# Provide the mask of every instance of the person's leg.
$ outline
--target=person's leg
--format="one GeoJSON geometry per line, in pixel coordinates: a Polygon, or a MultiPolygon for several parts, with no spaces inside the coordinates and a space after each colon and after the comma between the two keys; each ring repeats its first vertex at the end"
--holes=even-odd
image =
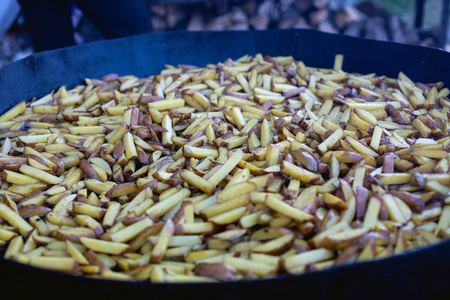
{"type": "Polygon", "coordinates": [[[115,38],[139,34],[153,31],[152,27],[149,10],[143,0],[94,0],[73,0],[73,3],[82,10],[85,15],[94,22],[94,23],[101,31],[106,38],[115,38]]]}
{"type": "Polygon", "coordinates": [[[33,44],[34,50],[36,52],[75,45],[71,20],[71,7],[69,1],[65,0],[19,0],[23,14],[29,27],[33,44]]]}

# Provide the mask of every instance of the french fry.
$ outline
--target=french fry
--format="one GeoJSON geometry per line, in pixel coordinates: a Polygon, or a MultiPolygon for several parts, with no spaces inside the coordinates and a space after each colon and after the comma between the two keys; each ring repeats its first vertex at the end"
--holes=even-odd
{"type": "Polygon", "coordinates": [[[91,238],[83,237],[80,238],[81,243],[89,249],[94,250],[92,251],[103,253],[115,255],[119,255],[123,253],[129,247],[128,244],[122,243],[112,242],[99,240],[91,238]]]}
{"type": "Polygon", "coordinates": [[[344,135],[344,131],[341,129],[337,129],[334,133],[327,138],[327,139],[317,146],[317,149],[322,153],[323,153],[327,152],[329,148],[330,148],[340,140],[344,135]]]}
{"type": "Polygon", "coordinates": [[[202,210],[201,209],[201,213],[205,215],[208,219],[222,213],[226,212],[230,210],[238,207],[243,206],[249,203],[249,198],[245,195],[241,195],[243,196],[236,197],[228,201],[212,205],[202,210]]]}
{"type": "Polygon", "coordinates": [[[24,242],[22,237],[21,236],[17,236],[11,240],[6,250],[4,257],[7,259],[9,259],[18,254],[20,254],[20,252],[22,249],[24,242]]]}
{"type": "Polygon", "coordinates": [[[20,215],[4,204],[0,202],[0,217],[6,221],[11,225],[19,229],[20,234],[24,237],[26,237],[30,234],[33,229],[33,227],[26,222],[20,215]]]}
{"type": "Polygon", "coordinates": [[[449,238],[450,171],[448,151],[450,144],[448,89],[442,83],[430,84],[416,83],[400,72],[398,78],[347,73],[342,70],[343,55],[336,55],[333,69],[311,68],[289,56],[273,57],[258,54],[207,66],[169,65],[158,75],[142,78],[109,74],[99,79],[86,79],[85,84],[69,89],[64,86],[29,104],[22,102],[0,116],[1,137],[0,166],[2,177],[0,212],[0,246],[6,246],[5,257],[23,263],[83,276],[117,280],[165,282],[207,282],[219,280],[244,280],[324,270],[338,264],[382,258],[449,238]]]}
{"type": "Polygon", "coordinates": [[[302,265],[306,265],[310,263],[318,262],[330,259],[334,256],[334,252],[330,250],[321,248],[317,249],[298,254],[291,256],[288,257],[284,259],[284,266],[289,269],[295,266],[302,265]]]}
{"type": "Polygon", "coordinates": [[[293,234],[289,234],[285,235],[265,243],[260,245],[253,248],[252,247],[252,252],[256,252],[260,253],[271,254],[271,255],[280,253],[285,251],[290,248],[290,247],[294,241],[294,237],[293,234]]]}
{"type": "Polygon", "coordinates": [[[369,231],[370,229],[366,227],[362,227],[364,228],[352,229],[346,230],[341,232],[330,234],[326,236],[325,236],[320,245],[322,247],[329,249],[342,248],[348,246],[349,243],[355,239],[359,238],[360,237],[369,231]]]}
{"type": "Polygon", "coordinates": [[[175,231],[175,229],[173,221],[169,219],[165,224],[160,234],[157,242],[156,243],[151,255],[150,262],[153,263],[157,263],[161,262],[161,261],[173,235],[175,231]]]}
{"type": "Polygon", "coordinates": [[[83,255],[77,248],[73,243],[68,240],[66,240],[66,251],[76,260],[78,264],[83,265],[88,265],[89,263],[85,257],[83,255]]]}
{"type": "Polygon", "coordinates": [[[22,174],[7,170],[3,170],[3,174],[2,175],[3,177],[7,182],[19,185],[24,185],[37,183],[40,181],[39,180],[30,176],[22,174]]]}
{"type": "Polygon", "coordinates": [[[190,196],[192,194],[191,193],[187,188],[179,190],[176,194],[161,202],[159,202],[153,206],[146,210],[146,214],[150,216],[161,216],[168,212],[168,211],[174,207],[184,199],[190,196]]]}
{"type": "Polygon", "coordinates": [[[56,184],[61,183],[62,179],[55,176],[47,173],[47,172],[37,169],[27,165],[22,165],[19,169],[23,174],[28,175],[37,179],[44,182],[51,184],[56,184]]]}
{"type": "Polygon", "coordinates": [[[25,101],[23,101],[18,104],[0,116],[0,122],[5,122],[10,120],[24,112],[26,110],[26,106],[25,101]]]}
{"type": "Polygon", "coordinates": [[[52,257],[34,256],[29,257],[28,264],[35,267],[43,268],[47,268],[52,270],[70,273],[76,273],[78,266],[76,261],[74,258],[62,257],[52,257]]]}
{"type": "Polygon", "coordinates": [[[286,161],[283,161],[281,167],[281,172],[288,175],[300,180],[302,182],[308,183],[310,182],[314,182],[320,179],[320,176],[316,174],[295,165],[286,161]]]}
{"type": "Polygon", "coordinates": [[[306,221],[310,221],[314,218],[313,217],[312,215],[299,210],[294,208],[270,195],[266,198],[265,204],[267,205],[267,206],[281,214],[294,219],[295,220],[301,223],[306,221]]]}
{"type": "Polygon", "coordinates": [[[126,242],[132,239],[142,232],[144,230],[152,225],[153,225],[153,223],[150,219],[146,218],[129,226],[112,234],[110,237],[113,242],[116,242],[121,243],[126,242]]]}
{"type": "Polygon", "coordinates": [[[276,273],[276,267],[266,264],[258,262],[255,262],[240,258],[229,257],[225,257],[224,260],[225,265],[229,265],[237,269],[237,270],[246,271],[251,271],[255,273],[257,275],[261,277],[276,273]]]}
{"type": "Polygon", "coordinates": [[[214,175],[207,180],[213,184],[217,184],[224,179],[229,172],[237,165],[242,158],[243,158],[244,154],[241,150],[237,150],[230,156],[226,163],[221,166],[214,174],[212,174],[214,175]]]}
{"type": "Polygon", "coordinates": [[[234,198],[234,199],[238,198],[238,197],[257,190],[257,188],[258,188],[256,184],[252,182],[242,182],[233,185],[229,187],[228,186],[219,193],[218,193],[217,197],[217,201],[218,203],[222,203],[230,200],[234,198]]]}
{"type": "Polygon", "coordinates": [[[216,187],[215,185],[192,172],[187,170],[183,170],[180,174],[181,178],[191,185],[208,194],[212,194],[215,191],[216,187]]]}

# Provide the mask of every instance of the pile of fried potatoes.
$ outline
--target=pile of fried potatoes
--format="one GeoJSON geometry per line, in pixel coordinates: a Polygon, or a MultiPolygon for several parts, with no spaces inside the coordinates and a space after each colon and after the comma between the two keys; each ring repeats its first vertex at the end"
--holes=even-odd
{"type": "Polygon", "coordinates": [[[312,68],[291,57],[271,57],[258,54],[203,67],[189,65],[167,66],[160,74],[143,78],[110,74],[70,89],[63,86],[42,98],[20,103],[0,116],[1,139],[0,242],[5,258],[33,266],[97,278],[160,282],[206,282],[263,278],[321,270],[332,266],[382,258],[436,243],[450,236],[449,109],[449,90],[441,83],[416,83],[401,72],[396,79],[374,74],[353,74],[342,71],[343,55],[336,55],[334,69],[312,68]]]}

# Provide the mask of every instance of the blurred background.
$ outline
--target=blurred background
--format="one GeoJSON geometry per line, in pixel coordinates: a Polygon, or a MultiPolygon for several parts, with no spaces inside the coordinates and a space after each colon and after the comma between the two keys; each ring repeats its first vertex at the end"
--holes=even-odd
{"type": "MultiPolygon", "coordinates": [[[[284,28],[310,28],[322,31],[381,40],[422,45],[450,50],[448,23],[449,7],[450,0],[400,0],[396,1],[382,0],[222,0],[143,0],[150,13],[153,31],[186,30],[190,31],[213,30],[258,30],[284,28]]],[[[0,67],[27,56],[34,52],[30,34],[30,28],[17,0],[0,0],[0,67]]],[[[71,6],[71,16],[75,42],[81,44],[106,39],[94,24],[78,7],[71,6]]]]}

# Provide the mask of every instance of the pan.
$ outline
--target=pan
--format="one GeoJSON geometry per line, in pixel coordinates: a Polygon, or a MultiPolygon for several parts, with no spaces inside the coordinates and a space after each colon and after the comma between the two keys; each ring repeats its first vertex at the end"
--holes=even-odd
{"type": "MultiPolygon", "coordinates": [[[[20,101],[42,96],[64,84],[69,87],[82,83],[85,77],[96,78],[112,72],[124,75],[146,76],[157,73],[167,64],[194,64],[200,66],[239,57],[245,54],[290,55],[310,66],[331,68],[336,54],[344,54],[343,70],[350,72],[384,74],[395,78],[401,70],[414,81],[429,82],[443,81],[446,85],[450,85],[450,54],[441,50],[416,46],[368,40],[324,33],[312,30],[270,30],[265,31],[217,32],[168,32],[154,33],[60,49],[36,54],[0,69],[0,112],[5,111],[20,101]]],[[[426,248],[380,260],[341,266],[322,271],[293,276],[283,276],[266,280],[203,284],[153,284],[149,282],[125,282],[84,278],[35,268],[0,258],[0,287],[3,295],[12,294],[14,298],[51,299],[93,298],[114,299],[148,298],[165,299],[359,299],[444,299],[450,297],[450,240],[426,248]]]]}

